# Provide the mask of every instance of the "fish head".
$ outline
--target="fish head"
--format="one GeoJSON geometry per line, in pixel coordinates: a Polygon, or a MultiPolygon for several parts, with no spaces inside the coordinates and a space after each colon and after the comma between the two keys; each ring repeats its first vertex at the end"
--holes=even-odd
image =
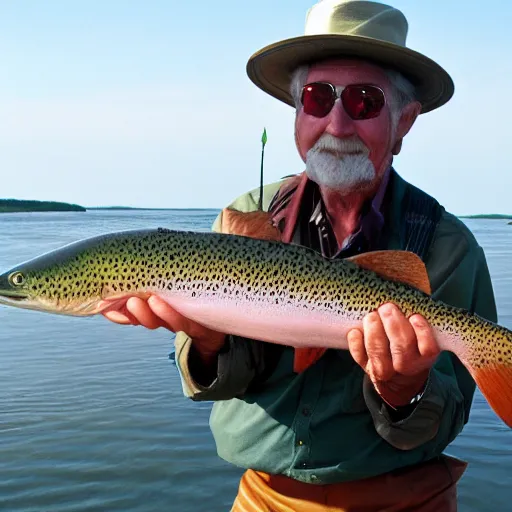
{"type": "Polygon", "coordinates": [[[64,259],[56,251],[19,265],[0,275],[0,304],[19,308],[71,315],[83,316],[95,313],[101,299],[101,290],[97,285],[81,282],[80,278],[84,273],[80,266],[71,264],[71,258],[64,259]]]}
{"type": "Polygon", "coordinates": [[[104,235],[76,242],[54,250],[20,264],[0,275],[0,304],[14,307],[75,316],[87,316],[96,314],[110,306],[108,301],[127,295],[118,288],[123,270],[126,276],[128,262],[123,265],[119,264],[120,255],[111,253],[113,244],[120,245],[119,241],[113,241],[104,235]]]}
{"type": "Polygon", "coordinates": [[[0,276],[0,302],[9,305],[17,305],[27,300],[30,295],[30,289],[26,281],[24,273],[15,269],[13,269],[1,275],[0,276]]]}

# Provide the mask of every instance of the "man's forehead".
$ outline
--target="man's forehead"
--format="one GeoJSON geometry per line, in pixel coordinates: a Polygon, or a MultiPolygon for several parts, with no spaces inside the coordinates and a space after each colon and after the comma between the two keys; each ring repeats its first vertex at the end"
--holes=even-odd
{"type": "Polygon", "coordinates": [[[364,60],[348,59],[331,59],[313,63],[309,67],[309,75],[331,75],[334,77],[342,77],[346,75],[351,77],[359,75],[363,75],[366,77],[370,77],[376,80],[379,79],[386,80],[386,76],[382,68],[374,64],[364,60]]]}

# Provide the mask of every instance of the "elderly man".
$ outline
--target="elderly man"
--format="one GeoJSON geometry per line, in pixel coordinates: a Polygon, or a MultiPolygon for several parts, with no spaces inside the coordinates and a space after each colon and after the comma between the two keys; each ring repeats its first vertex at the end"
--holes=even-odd
{"type": "MultiPolygon", "coordinates": [[[[147,302],[131,298],[124,311],[106,313],[112,321],[168,328],[176,333],[177,361],[186,395],[195,400],[214,400],[210,424],[220,457],[245,469],[233,511],[305,511],[342,510],[433,511],[456,510],[456,483],[464,471],[465,463],[441,454],[467,423],[475,386],[468,373],[454,355],[439,351],[428,323],[419,314],[407,318],[394,306],[387,303],[365,317],[362,329],[349,332],[349,350],[314,351],[300,369],[294,349],[210,331],[186,319],[153,296],[147,302]]],[[[308,11],[305,35],[268,46],[250,58],[247,68],[250,78],[264,91],[296,108],[295,135],[297,148],[305,164],[305,172],[265,187],[265,205],[284,242],[307,245],[333,260],[381,249],[404,249],[417,253],[425,262],[433,295],[444,302],[474,311],[491,320],[497,320],[493,292],[483,251],[465,226],[431,197],[404,181],[392,167],[393,156],[400,152],[403,140],[419,116],[444,104],[453,95],[453,82],[444,70],[428,58],[405,47],[407,23],[401,11],[370,1],[322,0],[308,11]]],[[[230,208],[244,213],[257,210],[257,190],[235,199],[230,208]]],[[[230,230],[221,214],[213,229],[230,230]]]]}

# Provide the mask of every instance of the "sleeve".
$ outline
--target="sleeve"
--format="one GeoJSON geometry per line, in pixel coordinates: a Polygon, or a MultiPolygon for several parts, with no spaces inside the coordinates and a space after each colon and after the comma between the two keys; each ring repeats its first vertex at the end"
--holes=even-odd
{"type": "Polygon", "coordinates": [[[206,383],[202,379],[202,370],[200,364],[196,364],[193,351],[192,339],[183,332],[179,332],[176,337],[175,343],[176,349],[176,365],[180,374],[184,395],[195,401],[210,401],[227,400],[243,395],[256,378],[264,376],[266,367],[265,344],[258,341],[229,335],[225,345],[218,355],[216,373],[206,383]]]}
{"type": "MultiPolygon", "coordinates": [[[[398,411],[392,411],[380,398],[370,381],[366,379],[363,386],[363,394],[372,417],[376,430],[382,438],[397,449],[410,450],[428,444],[437,452],[444,449],[462,430],[468,419],[476,386],[470,374],[454,354],[447,352],[443,352],[432,369],[424,391],[419,401],[398,411]]],[[[493,322],[497,322],[497,314],[491,279],[483,250],[475,244],[457,244],[456,248],[446,246],[436,257],[444,258],[444,265],[439,265],[439,271],[434,271],[431,280],[435,298],[451,305],[469,310],[493,322]],[[457,261],[453,261],[455,255],[457,261]],[[447,257],[450,252],[451,258],[447,257]]]]}

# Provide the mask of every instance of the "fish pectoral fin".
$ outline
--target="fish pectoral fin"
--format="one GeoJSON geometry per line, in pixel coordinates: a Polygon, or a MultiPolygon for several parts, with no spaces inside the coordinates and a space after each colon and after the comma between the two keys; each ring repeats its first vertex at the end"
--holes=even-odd
{"type": "Polygon", "coordinates": [[[324,348],[319,348],[313,347],[311,348],[295,348],[294,353],[294,372],[299,374],[303,372],[318,361],[328,349],[324,348]]]}
{"type": "Polygon", "coordinates": [[[281,233],[272,223],[272,216],[267,212],[263,211],[243,212],[229,208],[222,209],[221,224],[221,232],[225,234],[231,234],[250,237],[255,239],[281,241],[281,233]]]}
{"type": "Polygon", "coordinates": [[[374,272],[382,277],[390,280],[402,282],[420,290],[430,295],[432,292],[429,277],[425,265],[419,256],[414,253],[409,251],[391,250],[382,250],[363,253],[346,259],[351,261],[361,267],[374,272]]]}

